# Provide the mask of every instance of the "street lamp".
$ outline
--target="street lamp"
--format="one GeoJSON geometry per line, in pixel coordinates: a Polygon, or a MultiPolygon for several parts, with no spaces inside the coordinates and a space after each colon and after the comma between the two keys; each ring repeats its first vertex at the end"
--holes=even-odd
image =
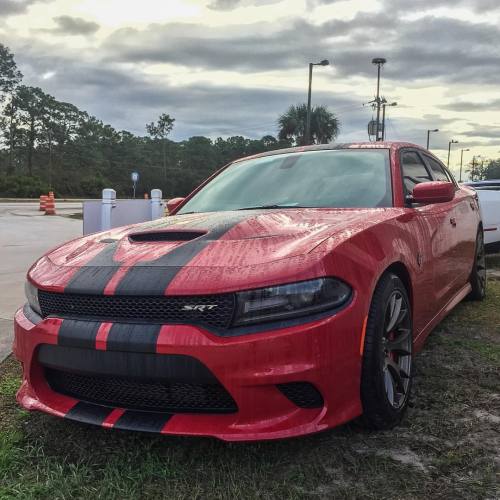
{"type": "Polygon", "coordinates": [[[381,67],[388,61],[384,58],[373,58],[371,63],[377,66],[377,88],[376,99],[377,109],[376,132],[376,142],[381,140],[379,132],[380,130],[380,110],[381,106],[380,91],[380,83],[381,67]]]}
{"type": "Polygon", "coordinates": [[[306,122],[305,139],[305,145],[310,145],[310,138],[311,116],[311,100],[312,80],[312,76],[313,66],[327,66],[331,63],[326,59],[325,59],[317,63],[309,63],[309,84],[308,91],[307,114],[306,122]]]}
{"type": "Polygon", "coordinates": [[[430,133],[433,132],[439,132],[439,129],[428,129],[427,132],[427,142],[426,149],[429,150],[430,133]]]}
{"type": "Polygon", "coordinates": [[[387,103],[385,99],[383,99],[383,105],[382,103],[383,108],[382,119],[382,141],[386,140],[385,139],[385,122],[386,110],[386,106],[392,107],[397,106],[398,103],[397,102],[387,103]]]}
{"type": "Polygon", "coordinates": [[[449,169],[450,154],[451,150],[451,146],[452,144],[456,144],[460,141],[452,140],[450,141],[449,142],[448,153],[447,166],[449,169]]]}
{"type": "Polygon", "coordinates": [[[461,149],[461,154],[460,169],[459,182],[462,182],[462,175],[463,159],[463,155],[464,151],[470,151],[470,149],[466,148],[468,149],[461,149]]]}

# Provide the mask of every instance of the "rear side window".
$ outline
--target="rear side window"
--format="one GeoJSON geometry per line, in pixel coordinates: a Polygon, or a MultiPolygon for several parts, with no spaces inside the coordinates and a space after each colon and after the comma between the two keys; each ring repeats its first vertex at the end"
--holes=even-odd
{"type": "Polygon", "coordinates": [[[408,193],[412,192],[415,185],[424,182],[432,181],[432,179],[426,167],[418,154],[414,152],[404,152],[401,157],[402,169],[404,185],[408,193]]]}
{"type": "Polygon", "coordinates": [[[426,155],[426,159],[429,165],[436,180],[441,181],[450,182],[451,180],[447,174],[445,170],[437,161],[430,157],[426,155]]]}

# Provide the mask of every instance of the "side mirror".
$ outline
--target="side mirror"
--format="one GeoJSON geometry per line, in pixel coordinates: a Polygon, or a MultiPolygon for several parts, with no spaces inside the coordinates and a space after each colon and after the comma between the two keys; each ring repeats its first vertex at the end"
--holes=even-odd
{"type": "Polygon", "coordinates": [[[442,203],[452,201],[455,195],[455,185],[451,182],[433,181],[431,182],[424,182],[416,185],[413,190],[411,201],[414,203],[430,204],[435,203],[442,203]]]}
{"type": "Polygon", "coordinates": [[[173,213],[185,199],[184,197],[176,197],[178,198],[174,198],[167,201],[167,208],[169,215],[173,213]]]}

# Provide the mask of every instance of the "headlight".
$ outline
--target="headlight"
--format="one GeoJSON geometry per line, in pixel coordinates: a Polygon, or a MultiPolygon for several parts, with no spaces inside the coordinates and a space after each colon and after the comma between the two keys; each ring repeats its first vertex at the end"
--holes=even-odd
{"type": "Polygon", "coordinates": [[[236,293],[237,301],[236,313],[233,325],[237,326],[268,321],[275,321],[302,316],[336,308],[347,302],[351,295],[351,288],[345,283],[335,278],[321,278],[313,280],[236,293]]]}
{"type": "Polygon", "coordinates": [[[38,289],[30,282],[26,280],[25,287],[25,293],[28,303],[32,310],[33,310],[39,315],[41,315],[41,311],[38,298],[38,289]]]}

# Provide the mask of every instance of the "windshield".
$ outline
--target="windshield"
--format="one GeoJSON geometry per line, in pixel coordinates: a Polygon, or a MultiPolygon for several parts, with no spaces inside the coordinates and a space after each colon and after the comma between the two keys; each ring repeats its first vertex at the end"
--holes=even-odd
{"type": "Polygon", "coordinates": [[[391,177],[389,163],[389,151],[385,149],[358,149],[356,150],[328,150],[293,153],[261,157],[231,164],[190,199],[178,213],[238,210],[256,208],[291,208],[295,207],[368,208],[392,206],[391,177]]]}

